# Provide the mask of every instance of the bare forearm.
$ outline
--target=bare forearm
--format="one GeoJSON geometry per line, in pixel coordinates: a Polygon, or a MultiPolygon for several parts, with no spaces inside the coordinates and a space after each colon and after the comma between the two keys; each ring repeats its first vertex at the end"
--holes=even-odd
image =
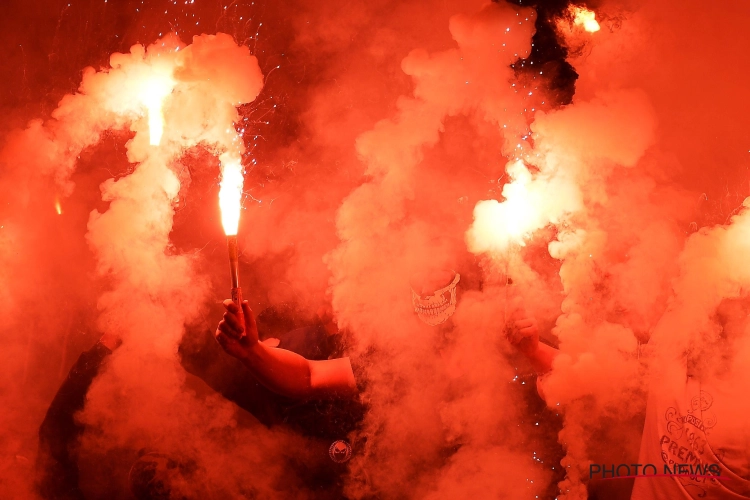
{"type": "Polygon", "coordinates": [[[342,398],[352,397],[356,395],[358,391],[349,357],[335,359],[318,361],[309,361],[311,373],[311,383],[312,397],[323,399],[342,398]]]}
{"type": "Polygon", "coordinates": [[[542,382],[544,375],[551,371],[554,360],[559,354],[559,350],[541,342],[537,342],[536,347],[533,351],[524,351],[524,353],[529,360],[531,364],[538,376],[536,383],[537,391],[542,399],[545,399],[542,382]]]}
{"type": "Polygon", "coordinates": [[[294,399],[302,399],[348,397],[356,394],[356,387],[348,358],[318,361],[311,361],[291,351],[270,347],[262,343],[258,343],[247,351],[247,355],[242,359],[243,363],[266,388],[283,396],[294,399]]]}
{"type": "Polygon", "coordinates": [[[283,396],[295,399],[308,399],[311,395],[311,374],[308,360],[301,356],[291,351],[269,347],[261,343],[257,343],[247,350],[246,354],[241,360],[259,382],[270,390],[283,396]]]}

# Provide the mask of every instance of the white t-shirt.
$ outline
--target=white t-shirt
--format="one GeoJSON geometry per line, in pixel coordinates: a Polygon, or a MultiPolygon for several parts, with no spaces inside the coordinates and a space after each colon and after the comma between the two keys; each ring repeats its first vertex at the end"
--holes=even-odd
{"type": "MultiPolygon", "coordinates": [[[[707,466],[712,470],[706,474],[689,474],[684,476],[636,477],[631,500],[692,499],[750,499],[750,419],[736,411],[736,398],[750,398],[748,390],[740,390],[731,383],[717,379],[709,383],[702,382],[687,374],[686,363],[682,360],[674,364],[671,370],[662,365],[659,369],[665,376],[652,378],[638,463],[655,465],[659,474],[665,474],[664,464],[674,470],[675,464],[686,464],[696,471],[698,464],[704,472],[707,466]],[[720,471],[719,478],[699,476],[716,476],[715,471],[720,471]]],[[[652,474],[652,468],[646,474],[652,474]]]]}

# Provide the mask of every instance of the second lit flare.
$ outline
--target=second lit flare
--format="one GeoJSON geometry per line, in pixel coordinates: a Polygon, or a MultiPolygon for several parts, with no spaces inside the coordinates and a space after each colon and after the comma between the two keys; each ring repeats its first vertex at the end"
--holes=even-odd
{"type": "Polygon", "coordinates": [[[496,200],[484,200],[477,203],[474,210],[474,222],[466,235],[470,251],[477,253],[483,253],[506,254],[513,245],[525,246],[524,238],[540,226],[539,221],[540,215],[534,205],[529,189],[531,181],[531,175],[525,165],[520,161],[509,163],[507,170],[513,181],[504,186],[503,191],[504,201],[500,202],[496,200]]]}
{"type": "Polygon", "coordinates": [[[149,139],[150,145],[155,146],[160,145],[164,129],[164,114],[163,109],[164,101],[168,95],[172,92],[176,82],[168,75],[156,75],[144,82],[140,94],[140,98],[147,111],[147,117],[149,129],[149,139]]]}
{"type": "Polygon", "coordinates": [[[590,33],[596,32],[600,30],[600,26],[596,19],[596,15],[594,11],[578,6],[570,6],[569,10],[573,17],[573,22],[576,26],[580,26],[586,31],[590,33]]]}

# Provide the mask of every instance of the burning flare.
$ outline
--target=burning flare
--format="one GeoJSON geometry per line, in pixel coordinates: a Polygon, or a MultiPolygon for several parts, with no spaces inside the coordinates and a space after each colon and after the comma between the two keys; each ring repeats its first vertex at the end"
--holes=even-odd
{"type": "Polygon", "coordinates": [[[576,26],[582,26],[585,31],[593,33],[600,30],[600,24],[595,20],[596,15],[595,12],[584,7],[572,6],[569,9],[573,17],[573,21],[576,26]]]}
{"type": "Polygon", "coordinates": [[[474,222],[467,234],[467,240],[470,250],[475,253],[490,252],[504,252],[513,244],[525,246],[524,237],[539,227],[539,219],[540,215],[535,208],[528,186],[532,179],[531,174],[523,162],[519,160],[508,164],[507,171],[514,181],[505,185],[502,193],[506,200],[502,202],[495,200],[484,200],[477,203],[474,210],[474,222]]]}
{"type": "Polygon", "coordinates": [[[143,103],[147,110],[147,116],[149,128],[150,144],[157,147],[160,144],[164,128],[164,121],[163,104],[165,99],[172,91],[176,83],[169,75],[160,75],[147,80],[144,85],[140,96],[143,103]]]}
{"type": "Polygon", "coordinates": [[[237,235],[241,206],[241,199],[244,180],[243,175],[243,170],[239,156],[228,153],[223,153],[220,158],[222,167],[222,179],[220,184],[219,203],[221,211],[224,230],[227,236],[237,235]]]}
{"type": "Polygon", "coordinates": [[[244,316],[242,312],[242,295],[239,280],[238,260],[239,254],[237,237],[239,220],[241,208],[241,200],[243,185],[243,171],[240,158],[238,154],[225,153],[220,156],[222,167],[222,178],[220,186],[219,203],[222,216],[222,222],[227,239],[228,250],[230,263],[230,273],[232,286],[231,291],[232,300],[239,308],[240,323],[244,325],[244,316]]]}

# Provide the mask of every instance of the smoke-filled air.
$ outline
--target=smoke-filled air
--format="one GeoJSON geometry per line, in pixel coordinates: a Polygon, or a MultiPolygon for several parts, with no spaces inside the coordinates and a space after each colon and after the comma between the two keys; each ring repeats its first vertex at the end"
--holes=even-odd
{"type": "Polygon", "coordinates": [[[750,3],[653,0],[478,0],[268,1],[6,0],[0,14],[0,497],[24,499],[556,499],[565,500],[750,499],[750,103],[746,90],[750,67],[750,3]]]}

